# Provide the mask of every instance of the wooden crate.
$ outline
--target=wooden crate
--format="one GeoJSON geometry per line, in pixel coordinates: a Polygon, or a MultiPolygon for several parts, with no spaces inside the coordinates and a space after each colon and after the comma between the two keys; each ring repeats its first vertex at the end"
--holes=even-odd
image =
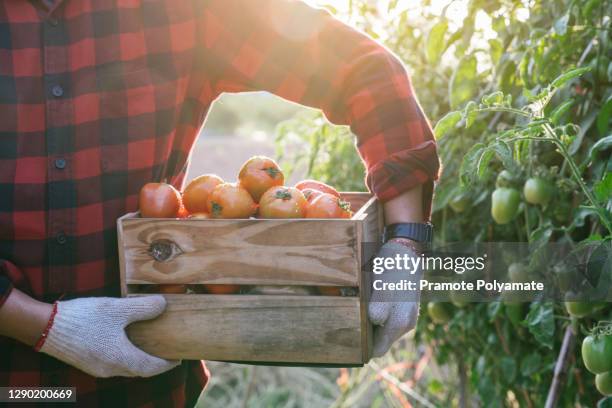
{"type": "Polygon", "coordinates": [[[362,365],[370,359],[372,330],[367,318],[367,298],[370,286],[368,274],[362,273],[362,242],[378,242],[383,222],[379,203],[367,193],[343,193],[343,198],[351,203],[355,213],[351,219],[246,219],[232,220],[186,219],[182,220],[141,218],[135,212],[118,219],[118,231],[122,289],[123,296],[139,296],[133,289],[144,284],[215,284],[317,286],[336,286],[356,288],[354,296],[214,294],[187,294],[165,295],[168,303],[166,312],[156,319],[132,324],[128,329],[128,335],[135,344],[151,354],[170,359],[197,359],[264,363],[305,364],[362,365]]]}

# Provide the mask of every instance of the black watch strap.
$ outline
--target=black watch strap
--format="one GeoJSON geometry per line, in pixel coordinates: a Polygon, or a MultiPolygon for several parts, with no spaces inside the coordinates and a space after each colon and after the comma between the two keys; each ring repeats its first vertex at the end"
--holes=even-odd
{"type": "Polygon", "coordinates": [[[431,243],[433,238],[433,224],[429,223],[396,223],[385,226],[383,233],[382,239],[384,243],[394,238],[404,238],[423,243],[431,243]]]}

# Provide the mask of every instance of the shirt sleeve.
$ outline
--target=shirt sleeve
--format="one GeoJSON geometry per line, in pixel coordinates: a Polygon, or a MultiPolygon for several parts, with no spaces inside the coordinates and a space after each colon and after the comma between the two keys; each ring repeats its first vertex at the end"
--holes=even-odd
{"type": "Polygon", "coordinates": [[[12,282],[11,281],[8,277],[0,275],[0,307],[2,307],[10,294],[13,288],[12,282]]]}
{"type": "Polygon", "coordinates": [[[367,169],[366,184],[379,199],[386,201],[419,184],[425,184],[424,204],[426,213],[430,212],[433,181],[438,177],[439,161],[431,127],[416,99],[409,77],[403,64],[391,52],[369,37],[337,20],[325,10],[312,8],[300,1],[290,0],[210,0],[202,7],[199,19],[200,60],[214,96],[223,92],[268,91],[291,101],[321,109],[332,123],[349,126],[357,138],[357,147],[367,169]]]}

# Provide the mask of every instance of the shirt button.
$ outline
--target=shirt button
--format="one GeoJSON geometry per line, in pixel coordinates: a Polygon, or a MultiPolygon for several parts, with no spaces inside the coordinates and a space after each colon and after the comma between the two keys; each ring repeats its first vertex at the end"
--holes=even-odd
{"type": "Polygon", "coordinates": [[[62,245],[66,243],[67,242],[67,238],[65,234],[62,232],[61,232],[56,235],[56,240],[58,244],[62,245]]]}
{"type": "Polygon", "coordinates": [[[65,159],[61,158],[57,159],[56,159],[54,163],[56,168],[59,169],[63,169],[65,168],[67,163],[65,159]]]}
{"type": "Polygon", "coordinates": [[[48,22],[49,24],[54,27],[58,26],[59,22],[57,18],[52,18],[54,17],[50,18],[49,17],[48,22]]]}
{"type": "Polygon", "coordinates": [[[59,97],[63,96],[64,92],[64,90],[62,86],[58,85],[54,85],[51,90],[53,96],[54,95],[55,97],[59,97]]]}

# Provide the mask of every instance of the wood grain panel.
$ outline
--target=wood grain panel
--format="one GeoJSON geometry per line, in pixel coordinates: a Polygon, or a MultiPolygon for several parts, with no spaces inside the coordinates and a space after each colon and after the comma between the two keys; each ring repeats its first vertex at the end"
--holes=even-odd
{"type": "Polygon", "coordinates": [[[132,218],[123,221],[123,239],[126,283],[207,283],[325,285],[358,286],[358,268],[356,222],[352,220],[162,220],[132,218]],[[162,262],[155,260],[149,252],[152,242],[164,242],[173,247],[171,258],[162,262]]]}
{"type": "Polygon", "coordinates": [[[360,306],[358,298],[310,296],[197,295],[166,295],[168,302],[167,311],[155,320],[135,323],[128,327],[128,335],[135,344],[150,354],[169,359],[195,359],[293,363],[362,364],[360,306]]]}

